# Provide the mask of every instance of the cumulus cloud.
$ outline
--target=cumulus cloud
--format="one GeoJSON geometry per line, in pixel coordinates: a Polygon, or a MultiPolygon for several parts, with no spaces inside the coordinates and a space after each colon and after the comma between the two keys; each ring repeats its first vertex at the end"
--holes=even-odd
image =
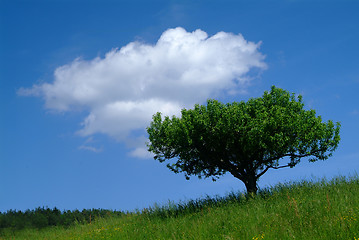
{"type": "MultiPolygon", "coordinates": [[[[80,59],[76,59],[71,63],[57,68],[54,73],[54,82],[35,85],[31,88],[22,88],[17,92],[21,95],[43,96],[46,108],[59,111],[68,111],[81,109],[88,112],[88,116],[82,121],[82,128],[77,132],[83,136],[90,136],[96,133],[103,133],[127,144],[137,138],[133,133],[145,128],[149,123],[153,114],[159,111],[166,115],[173,115],[178,114],[181,108],[193,106],[221,93],[229,93],[242,90],[248,79],[247,74],[252,68],[265,69],[264,55],[259,52],[260,43],[249,42],[240,34],[221,32],[209,37],[207,33],[201,30],[189,32],[182,28],[167,29],[155,44],[149,44],[141,42],[132,42],[121,48],[109,51],[103,58],[99,57],[89,61],[80,59]]],[[[131,152],[134,157],[146,156],[142,142],[142,147],[138,146],[131,152]]]]}

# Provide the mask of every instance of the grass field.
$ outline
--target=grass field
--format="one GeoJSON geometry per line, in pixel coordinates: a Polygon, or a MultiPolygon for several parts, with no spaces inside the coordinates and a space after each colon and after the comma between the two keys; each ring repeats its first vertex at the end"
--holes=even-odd
{"type": "Polygon", "coordinates": [[[153,206],[137,212],[128,213],[121,216],[99,219],[89,224],[78,224],[67,228],[61,227],[50,227],[39,230],[35,229],[26,229],[18,231],[13,231],[4,228],[0,233],[0,239],[116,239],[228,239],[249,239],[253,240],[266,239],[301,239],[305,240],[334,239],[359,240],[359,176],[349,178],[339,177],[328,181],[324,180],[318,181],[306,181],[282,184],[266,189],[261,190],[256,196],[247,196],[241,193],[233,193],[224,197],[204,198],[176,204],[172,203],[165,206],[153,206]]]}

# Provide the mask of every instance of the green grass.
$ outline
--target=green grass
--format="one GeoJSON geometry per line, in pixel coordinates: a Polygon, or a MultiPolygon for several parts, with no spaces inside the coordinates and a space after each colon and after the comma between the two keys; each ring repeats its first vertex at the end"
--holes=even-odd
{"type": "Polygon", "coordinates": [[[206,198],[175,204],[171,203],[165,206],[154,206],[137,212],[129,213],[116,217],[100,219],[90,224],[79,224],[68,228],[58,227],[45,228],[40,230],[28,229],[13,232],[6,228],[0,235],[0,239],[150,239],[298,239],[308,240],[329,239],[338,239],[355,240],[359,239],[359,176],[349,178],[339,177],[330,181],[322,180],[317,182],[309,181],[281,184],[261,191],[252,198],[240,193],[236,194],[232,193],[225,197],[206,198]]]}

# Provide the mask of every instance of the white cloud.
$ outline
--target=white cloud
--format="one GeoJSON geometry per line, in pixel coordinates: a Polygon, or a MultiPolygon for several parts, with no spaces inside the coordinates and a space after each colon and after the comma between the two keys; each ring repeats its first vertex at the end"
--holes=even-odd
{"type": "Polygon", "coordinates": [[[136,148],[132,151],[131,151],[129,155],[133,157],[140,158],[152,158],[154,155],[148,151],[146,147],[145,146],[141,146],[141,147],[136,148]]]}
{"type": "Polygon", "coordinates": [[[181,108],[178,103],[154,99],[147,99],[149,100],[129,101],[115,101],[103,104],[99,106],[93,107],[91,112],[82,123],[83,128],[77,132],[83,136],[88,136],[97,133],[101,133],[106,134],[120,140],[126,140],[131,132],[131,131],[144,128],[148,124],[151,119],[153,114],[159,111],[166,115],[174,115],[179,112],[181,108]]]}
{"type": "MultiPolygon", "coordinates": [[[[119,49],[114,49],[107,53],[104,58],[98,57],[89,61],[78,59],[55,70],[53,82],[36,85],[29,89],[22,88],[17,92],[21,95],[44,96],[46,108],[59,111],[70,111],[74,109],[82,109],[89,112],[78,133],[83,136],[90,136],[96,133],[106,134],[128,144],[129,139],[134,131],[145,128],[149,123],[153,114],[160,111],[167,115],[178,114],[182,107],[190,107],[224,92],[228,93],[242,90],[244,85],[250,79],[245,76],[253,68],[265,69],[264,57],[258,50],[260,44],[246,41],[243,36],[230,33],[220,32],[210,37],[202,30],[188,32],[181,27],[166,30],[154,45],[134,41],[119,49]]],[[[132,153],[133,156],[144,156],[143,147],[137,147],[132,153]]]]}

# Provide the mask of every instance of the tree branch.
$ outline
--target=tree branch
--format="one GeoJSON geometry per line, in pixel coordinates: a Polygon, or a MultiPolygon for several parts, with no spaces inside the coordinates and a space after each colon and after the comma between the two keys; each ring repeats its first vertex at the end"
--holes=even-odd
{"type": "Polygon", "coordinates": [[[255,177],[258,179],[265,173],[269,170],[270,166],[267,166],[265,170],[264,170],[259,174],[255,177]]]}
{"type": "Polygon", "coordinates": [[[277,169],[288,167],[294,166],[293,165],[289,163],[289,164],[281,166],[276,167],[272,166],[268,167],[270,168],[277,169]]]}
{"type": "Polygon", "coordinates": [[[301,158],[310,156],[318,152],[323,151],[323,149],[319,149],[317,150],[309,153],[303,154],[290,154],[292,153],[282,155],[282,156],[273,157],[266,160],[266,162],[270,162],[274,160],[278,160],[285,157],[290,157],[301,158]]]}
{"type": "MultiPolygon", "coordinates": [[[[287,156],[292,157],[301,158],[310,156],[316,153],[321,151],[321,149],[318,150],[313,152],[309,154],[286,154],[280,157],[274,157],[267,160],[267,161],[271,161],[280,159],[287,156]]],[[[294,166],[293,164],[289,163],[287,165],[277,166],[278,167],[272,166],[267,166],[261,173],[257,174],[256,178],[258,179],[259,178],[264,174],[271,168],[274,169],[278,169],[288,167],[294,166]]]]}

